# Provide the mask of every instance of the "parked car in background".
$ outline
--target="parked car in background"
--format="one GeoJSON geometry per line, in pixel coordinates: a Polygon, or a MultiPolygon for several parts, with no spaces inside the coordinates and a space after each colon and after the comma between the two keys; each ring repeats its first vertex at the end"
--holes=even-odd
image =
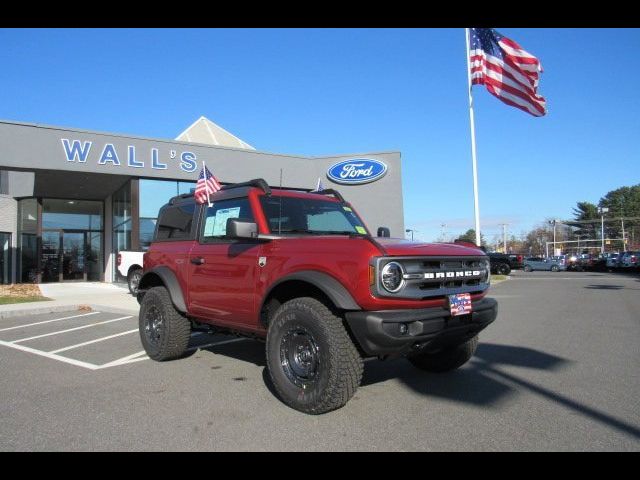
{"type": "Polygon", "coordinates": [[[144,252],[140,251],[120,251],[117,256],[117,267],[119,274],[126,278],[130,293],[133,295],[137,295],[138,285],[143,273],[143,258],[144,252]]]}
{"type": "Polygon", "coordinates": [[[552,271],[556,272],[562,270],[566,270],[566,266],[561,264],[557,261],[550,258],[545,259],[540,257],[529,257],[524,260],[523,264],[523,268],[525,272],[530,272],[534,270],[552,271]]]}
{"type": "Polygon", "coordinates": [[[640,267],[640,251],[628,251],[623,253],[620,257],[619,266],[622,270],[627,271],[640,267]]]}
{"type": "Polygon", "coordinates": [[[580,254],[577,261],[579,266],[581,270],[590,270],[593,268],[595,259],[594,258],[591,254],[580,254]]]}
{"type": "Polygon", "coordinates": [[[511,271],[511,266],[510,257],[506,254],[495,252],[488,252],[487,255],[490,260],[491,274],[508,275],[511,271]]]}
{"type": "Polygon", "coordinates": [[[509,260],[510,258],[510,263],[511,269],[519,269],[523,268],[523,262],[525,258],[525,255],[521,254],[508,254],[509,260]]]}
{"type": "Polygon", "coordinates": [[[605,264],[606,268],[608,271],[612,271],[613,269],[617,268],[618,264],[618,261],[621,254],[617,252],[613,253],[610,253],[606,258],[605,264]]]}
{"type": "Polygon", "coordinates": [[[592,256],[592,263],[589,269],[593,271],[606,271],[607,269],[606,263],[610,253],[606,252],[596,256],[592,256]]]}
{"type": "Polygon", "coordinates": [[[580,271],[591,270],[593,266],[594,260],[590,254],[574,254],[568,255],[565,261],[566,270],[571,271],[580,271]]]}

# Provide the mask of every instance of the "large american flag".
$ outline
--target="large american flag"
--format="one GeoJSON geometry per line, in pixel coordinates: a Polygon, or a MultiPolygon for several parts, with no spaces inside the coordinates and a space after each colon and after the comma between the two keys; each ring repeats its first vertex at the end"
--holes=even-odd
{"type": "Polygon", "coordinates": [[[520,109],[535,116],[543,116],[546,112],[546,100],[536,92],[542,67],[538,59],[524,50],[520,45],[490,28],[471,28],[469,32],[470,40],[470,63],[472,84],[484,84],[489,92],[505,103],[520,109]]]}
{"type": "Polygon", "coordinates": [[[200,204],[209,203],[209,195],[221,189],[220,183],[213,174],[209,171],[207,167],[203,166],[198,178],[194,196],[196,203],[200,204]]]}

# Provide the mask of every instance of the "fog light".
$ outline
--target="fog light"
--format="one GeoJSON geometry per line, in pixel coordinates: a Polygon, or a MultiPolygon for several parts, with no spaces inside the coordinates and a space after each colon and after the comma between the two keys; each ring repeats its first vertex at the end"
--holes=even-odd
{"type": "Polygon", "coordinates": [[[400,325],[399,323],[399,328],[400,334],[404,335],[405,334],[408,332],[408,327],[406,324],[402,323],[400,325]]]}

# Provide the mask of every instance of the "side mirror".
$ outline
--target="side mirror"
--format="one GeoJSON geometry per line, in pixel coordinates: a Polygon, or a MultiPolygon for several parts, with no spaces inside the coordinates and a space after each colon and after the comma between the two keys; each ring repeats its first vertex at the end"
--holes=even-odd
{"type": "Polygon", "coordinates": [[[235,218],[227,219],[226,230],[226,237],[233,238],[258,238],[258,231],[257,224],[250,220],[235,218]]]}
{"type": "Polygon", "coordinates": [[[379,227],[377,230],[377,237],[390,237],[390,229],[387,227],[379,227]]]}

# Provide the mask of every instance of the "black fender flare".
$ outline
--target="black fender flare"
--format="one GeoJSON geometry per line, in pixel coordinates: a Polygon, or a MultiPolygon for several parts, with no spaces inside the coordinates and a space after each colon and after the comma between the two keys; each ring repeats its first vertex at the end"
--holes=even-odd
{"type": "Polygon", "coordinates": [[[140,302],[144,292],[148,288],[147,285],[153,277],[159,277],[161,281],[167,289],[170,295],[170,297],[176,309],[183,313],[187,312],[186,305],[181,287],[173,271],[165,266],[158,266],[144,273],[139,284],[139,291],[142,294],[137,296],[140,302]]]}
{"type": "Polygon", "coordinates": [[[279,279],[273,284],[270,287],[262,299],[262,306],[266,300],[274,289],[280,285],[288,281],[302,281],[311,284],[320,290],[339,308],[345,310],[363,310],[355,301],[349,292],[339,281],[327,274],[316,271],[300,271],[285,276],[279,279]]]}

